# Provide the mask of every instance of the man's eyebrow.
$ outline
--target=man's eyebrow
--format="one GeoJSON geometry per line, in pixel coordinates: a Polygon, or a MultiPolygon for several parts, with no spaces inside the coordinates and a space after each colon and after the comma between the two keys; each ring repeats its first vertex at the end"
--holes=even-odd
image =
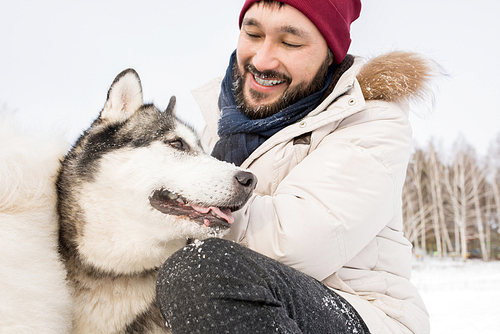
{"type": "MultiPolygon", "coordinates": [[[[278,28],[279,32],[291,34],[299,37],[306,38],[309,34],[308,32],[304,30],[291,25],[285,25],[287,26],[282,26],[278,28]]],[[[261,25],[259,21],[253,18],[245,18],[242,23],[242,26],[253,26],[257,28],[261,28],[261,25]]]]}
{"type": "Polygon", "coordinates": [[[242,23],[242,26],[254,26],[258,28],[260,28],[260,23],[256,20],[252,18],[245,18],[242,23]]]}
{"type": "Polygon", "coordinates": [[[300,37],[304,38],[308,36],[309,34],[309,33],[301,29],[294,26],[288,25],[289,26],[284,26],[279,29],[282,32],[294,35],[300,37]]]}

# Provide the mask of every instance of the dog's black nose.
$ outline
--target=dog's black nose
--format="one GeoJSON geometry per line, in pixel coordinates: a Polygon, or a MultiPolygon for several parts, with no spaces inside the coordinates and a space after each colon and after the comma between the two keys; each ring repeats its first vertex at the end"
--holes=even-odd
{"type": "Polygon", "coordinates": [[[250,172],[243,171],[239,171],[235,176],[235,177],[239,184],[246,188],[247,188],[251,191],[255,188],[257,183],[257,179],[255,175],[250,172]]]}

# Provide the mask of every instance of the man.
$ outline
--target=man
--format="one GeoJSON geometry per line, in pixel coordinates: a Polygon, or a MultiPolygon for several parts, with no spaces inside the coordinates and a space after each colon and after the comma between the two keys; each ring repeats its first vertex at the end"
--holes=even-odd
{"type": "Polygon", "coordinates": [[[259,180],[253,196],[244,208],[234,213],[235,221],[227,238],[238,243],[209,238],[200,245],[191,245],[173,255],[160,270],[157,288],[160,310],[175,333],[429,333],[428,314],[418,293],[409,281],[411,266],[411,245],[402,235],[401,193],[411,147],[411,130],[408,120],[407,103],[416,86],[416,94],[429,74],[425,65],[411,55],[395,54],[364,65],[362,60],[346,54],[350,43],[350,24],[360,15],[360,0],[304,0],[266,1],[246,0],[240,15],[240,34],[237,47],[223,81],[215,80],[194,92],[208,123],[203,138],[207,148],[218,158],[250,169],[259,180]],[[401,56],[415,73],[399,73],[399,68],[387,64],[388,60],[397,62],[401,56]],[[389,69],[383,75],[377,74],[381,65],[389,69]]]}

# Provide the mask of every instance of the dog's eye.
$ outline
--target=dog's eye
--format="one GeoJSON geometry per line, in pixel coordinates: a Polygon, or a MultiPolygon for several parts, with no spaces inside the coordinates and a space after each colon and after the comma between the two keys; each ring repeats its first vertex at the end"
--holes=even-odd
{"type": "Polygon", "coordinates": [[[181,139],[175,139],[168,142],[168,144],[172,147],[176,149],[184,151],[188,150],[188,145],[181,139]]]}

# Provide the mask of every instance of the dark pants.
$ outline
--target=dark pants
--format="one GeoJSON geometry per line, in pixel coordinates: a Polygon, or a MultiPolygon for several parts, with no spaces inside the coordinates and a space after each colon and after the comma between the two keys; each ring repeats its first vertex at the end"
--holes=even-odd
{"type": "Polygon", "coordinates": [[[344,299],[316,280],[292,268],[230,241],[219,239],[210,239],[185,247],[172,255],[160,269],[157,281],[157,299],[162,314],[174,334],[191,333],[215,334],[228,333],[234,334],[299,333],[321,334],[336,333],[369,333],[365,324],[353,307],[344,299]]]}

